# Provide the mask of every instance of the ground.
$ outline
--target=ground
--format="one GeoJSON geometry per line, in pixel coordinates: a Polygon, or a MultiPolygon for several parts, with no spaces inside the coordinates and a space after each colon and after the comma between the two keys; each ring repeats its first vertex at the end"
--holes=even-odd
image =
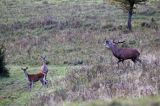
{"type": "Polygon", "coordinates": [[[51,106],[55,105],[74,106],[136,106],[160,106],[159,98],[160,100],[159,93],[160,89],[159,78],[160,63],[159,59],[160,49],[160,33],[159,29],[160,17],[159,4],[153,1],[147,2],[147,5],[136,6],[138,7],[134,11],[132,25],[133,23],[133,31],[129,33],[126,27],[127,13],[119,7],[116,7],[107,3],[103,3],[103,0],[24,0],[0,0],[0,41],[4,42],[6,49],[6,61],[10,74],[10,78],[0,78],[0,105],[5,106],[22,106],[26,105],[33,106],[42,106],[46,105],[51,106]],[[103,44],[105,39],[125,40],[124,44],[118,45],[121,47],[126,47],[135,48],[141,53],[140,58],[144,64],[137,63],[134,68],[133,63],[129,60],[124,62],[124,64],[120,64],[120,68],[117,68],[117,59],[112,55],[111,51],[105,48],[103,44]],[[46,55],[48,62],[49,72],[47,77],[49,81],[48,87],[39,88],[41,87],[40,82],[35,83],[31,92],[28,91],[27,87],[27,83],[21,70],[21,67],[28,66],[29,68],[28,73],[36,73],[39,71],[41,64],[39,57],[41,55],[46,55]]]}

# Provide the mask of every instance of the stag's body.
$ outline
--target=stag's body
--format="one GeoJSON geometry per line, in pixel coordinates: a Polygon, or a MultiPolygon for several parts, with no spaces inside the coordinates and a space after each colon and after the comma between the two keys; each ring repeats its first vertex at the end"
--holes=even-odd
{"type": "Polygon", "coordinates": [[[140,54],[138,50],[131,48],[121,48],[117,47],[115,43],[113,41],[109,40],[110,41],[105,41],[105,46],[110,49],[111,49],[111,50],[113,54],[118,60],[117,64],[118,62],[118,66],[119,66],[119,62],[122,62],[123,64],[124,60],[131,59],[135,64],[137,61],[141,62],[141,60],[139,58],[140,54]]]}
{"type": "Polygon", "coordinates": [[[20,68],[23,70],[25,77],[28,82],[28,85],[30,92],[32,88],[34,82],[40,81],[42,85],[42,86],[46,84],[46,80],[44,79],[45,75],[44,74],[40,72],[36,74],[28,74],[27,71],[28,68],[27,67],[25,68],[20,68]]]}
{"type": "Polygon", "coordinates": [[[118,61],[122,61],[123,62],[125,60],[130,59],[135,63],[137,60],[138,62],[138,56],[139,58],[140,54],[136,49],[128,48],[119,48],[115,47],[111,49],[114,56],[120,60],[118,61]]]}

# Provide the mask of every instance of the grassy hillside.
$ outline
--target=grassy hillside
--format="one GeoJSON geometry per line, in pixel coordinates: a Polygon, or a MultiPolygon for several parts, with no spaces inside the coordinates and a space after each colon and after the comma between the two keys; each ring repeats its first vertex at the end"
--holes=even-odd
{"type": "MultiPolygon", "coordinates": [[[[40,82],[37,82],[34,86],[32,90],[32,92],[29,92],[27,85],[27,82],[24,76],[24,74],[22,70],[21,69],[22,66],[8,66],[8,67],[10,70],[10,78],[0,78],[0,106],[8,106],[6,105],[18,106],[16,105],[21,106],[26,105],[28,103],[33,99],[30,98],[37,98],[38,96],[36,95],[40,95],[40,92],[44,93],[46,92],[50,92],[50,90],[54,90],[56,88],[53,88],[54,84],[53,82],[61,78],[66,74],[67,70],[66,66],[49,66],[50,74],[48,76],[49,84],[49,88],[45,87],[41,88],[41,86],[40,82]]],[[[38,72],[39,68],[40,67],[29,67],[29,73],[34,73],[38,72]]]]}
{"type": "Polygon", "coordinates": [[[103,0],[25,0],[0,0],[0,41],[5,43],[6,51],[6,60],[11,74],[11,78],[0,78],[0,105],[5,106],[5,105],[20,106],[26,105],[33,106],[58,106],[107,106],[160,106],[159,98],[160,99],[159,95],[160,89],[159,80],[160,60],[159,56],[160,52],[160,33],[159,29],[160,19],[159,3],[151,2],[147,3],[147,5],[138,6],[133,17],[133,32],[129,33],[126,27],[127,13],[126,13],[118,7],[113,6],[103,2],[103,0]],[[120,64],[119,70],[116,63],[117,61],[111,54],[110,50],[106,49],[103,44],[105,38],[108,39],[125,40],[125,44],[118,45],[122,47],[133,47],[138,49],[141,53],[140,57],[144,64],[136,64],[135,69],[131,61],[125,61],[124,65],[120,64]],[[23,73],[19,68],[23,66],[29,66],[29,73],[36,73],[40,67],[39,55],[46,54],[49,64],[49,73],[48,77],[49,81],[49,86],[39,90],[40,86],[38,82],[34,85],[32,92],[28,92],[23,73]]]}
{"type": "MultiPolygon", "coordinates": [[[[37,60],[38,55],[45,53],[49,57],[49,61],[52,61],[52,64],[75,64],[79,62],[84,64],[97,63],[98,57],[102,57],[104,61],[108,59],[107,58],[104,48],[101,44],[102,44],[105,37],[110,38],[110,37],[115,38],[122,36],[127,32],[126,27],[127,14],[121,10],[112,6],[102,3],[102,1],[98,0],[94,2],[92,1],[85,2],[81,1],[68,1],[64,1],[60,3],[52,2],[44,3],[44,1],[28,1],[24,2],[14,0],[16,1],[1,1],[3,5],[6,9],[2,9],[2,13],[0,29],[1,40],[7,41],[5,46],[8,48],[7,55],[7,62],[10,64],[39,64],[37,60]]],[[[148,33],[148,29],[144,29],[140,27],[142,22],[147,22],[149,23],[152,17],[159,23],[159,12],[155,8],[148,6],[142,6],[133,17],[133,26],[135,31],[131,34],[127,36],[127,40],[135,40],[140,38],[132,38],[136,36],[129,36],[132,35],[142,35],[140,36],[143,40],[143,42],[149,43],[145,37],[150,37],[155,32],[152,27],[148,33]],[[144,32],[141,31],[144,30],[144,32]]],[[[136,47],[140,45],[136,45],[141,41],[137,41],[134,42],[138,43],[132,46],[136,47]]]]}

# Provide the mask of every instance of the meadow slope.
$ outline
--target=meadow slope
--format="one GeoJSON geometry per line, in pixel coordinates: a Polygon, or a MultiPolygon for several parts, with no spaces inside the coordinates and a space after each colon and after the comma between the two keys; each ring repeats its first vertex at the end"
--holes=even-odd
{"type": "Polygon", "coordinates": [[[51,106],[56,105],[63,106],[160,106],[159,98],[160,86],[159,81],[160,71],[160,60],[159,56],[160,52],[160,33],[159,29],[160,19],[159,3],[151,2],[147,3],[147,5],[138,6],[133,17],[133,32],[128,32],[126,25],[127,15],[121,8],[113,6],[103,2],[103,0],[27,0],[29,1],[21,0],[0,0],[0,13],[2,14],[0,17],[0,41],[5,43],[6,51],[6,62],[11,74],[9,78],[0,78],[0,105],[5,106],[11,105],[20,106],[28,105],[31,106],[45,106],[43,105],[51,106]],[[118,45],[122,47],[133,47],[138,49],[141,53],[140,59],[142,60],[143,64],[136,64],[134,69],[132,61],[127,61],[123,64],[121,64],[118,70],[116,62],[118,61],[112,55],[111,51],[105,48],[103,44],[105,38],[108,39],[125,40],[125,44],[118,45]],[[20,67],[25,66],[29,66],[29,73],[36,73],[40,65],[39,55],[46,54],[48,60],[49,72],[48,78],[49,82],[49,86],[40,90],[39,91],[40,85],[36,83],[32,92],[28,92],[25,79],[20,67]]]}

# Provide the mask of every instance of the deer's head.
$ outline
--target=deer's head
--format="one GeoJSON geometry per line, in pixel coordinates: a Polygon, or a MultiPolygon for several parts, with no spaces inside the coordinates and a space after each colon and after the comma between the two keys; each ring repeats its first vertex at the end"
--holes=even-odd
{"type": "Polygon", "coordinates": [[[28,67],[22,67],[21,70],[25,72],[27,71],[28,67]]]}
{"type": "Polygon", "coordinates": [[[109,40],[105,40],[104,46],[107,48],[109,48],[109,49],[120,43],[124,43],[126,41],[121,41],[109,40]]]}
{"type": "Polygon", "coordinates": [[[47,61],[46,56],[40,56],[41,61],[44,63],[48,62],[47,61]]]}

